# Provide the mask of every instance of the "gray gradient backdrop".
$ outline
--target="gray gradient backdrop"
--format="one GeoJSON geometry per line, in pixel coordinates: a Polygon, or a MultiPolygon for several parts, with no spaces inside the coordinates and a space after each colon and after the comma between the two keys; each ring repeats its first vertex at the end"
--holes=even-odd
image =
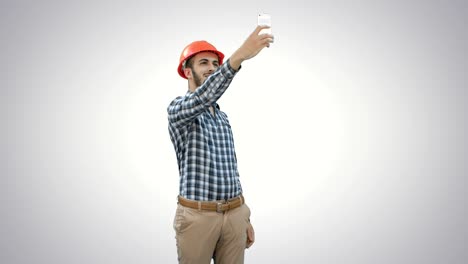
{"type": "Polygon", "coordinates": [[[467,1],[227,1],[88,1],[5,1],[0,3],[1,107],[0,263],[82,264],[123,263],[176,263],[176,251],[172,225],[178,189],[178,175],[175,155],[167,131],[166,107],[175,96],[185,93],[188,84],[175,73],[181,49],[192,40],[208,39],[229,56],[256,26],[256,14],[262,11],[271,13],[276,43],[246,63],[219,103],[229,116],[234,130],[241,178],[256,230],[257,242],[246,254],[246,263],[318,263],[322,264],[403,263],[468,263],[467,179],[467,30],[467,1]]]}

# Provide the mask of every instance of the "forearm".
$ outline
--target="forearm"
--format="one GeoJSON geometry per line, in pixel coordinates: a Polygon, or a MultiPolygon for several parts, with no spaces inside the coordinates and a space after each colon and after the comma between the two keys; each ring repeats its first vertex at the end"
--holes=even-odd
{"type": "Polygon", "coordinates": [[[207,79],[201,86],[197,88],[194,94],[199,97],[206,107],[210,106],[214,103],[222,96],[229,86],[237,72],[237,70],[233,69],[230,63],[230,58],[224,64],[220,66],[218,70],[214,74],[210,75],[207,79]]]}
{"type": "Polygon", "coordinates": [[[230,66],[236,71],[238,71],[239,70],[242,63],[242,62],[246,59],[242,57],[242,54],[239,49],[235,51],[230,58],[229,61],[230,66]]]}

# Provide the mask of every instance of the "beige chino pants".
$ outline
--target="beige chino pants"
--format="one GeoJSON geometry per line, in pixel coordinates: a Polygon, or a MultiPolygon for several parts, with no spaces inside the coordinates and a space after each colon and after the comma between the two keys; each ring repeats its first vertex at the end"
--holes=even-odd
{"type": "Polygon", "coordinates": [[[209,264],[213,257],[215,264],[243,264],[247,238],[247,229],[249,225],[250,210],[248,206],[244,204],[237,208],[221,213],[190,208],[178,204],[174,220],[174,227],[176,234],[176,239],[178,258],[180,264],[209,264]]]}

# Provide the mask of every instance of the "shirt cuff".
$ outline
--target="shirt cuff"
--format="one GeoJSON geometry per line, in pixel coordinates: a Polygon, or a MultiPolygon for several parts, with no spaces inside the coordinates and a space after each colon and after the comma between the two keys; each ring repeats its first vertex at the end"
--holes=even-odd
{"type": "Polygon", "coordinates": [[[228,78],[233,78],[237,72],[241,69],[242,66],[241,65],[237,71],[232,68],[229,63],[230,59],[228,59],[223,65],[223,67],[221,67],[221,73],[228,78]]]}

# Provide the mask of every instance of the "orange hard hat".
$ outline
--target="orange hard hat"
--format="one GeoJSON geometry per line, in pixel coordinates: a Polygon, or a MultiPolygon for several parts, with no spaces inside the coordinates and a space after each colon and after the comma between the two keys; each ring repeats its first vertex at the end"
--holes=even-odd
{"type": "Polygon", "coordinates": [[[183,63],[187,60],[195,55],[200,52],[207,51],[215,53],[218,57],[220,66],[223,62],[224,54],[219,51],[211,44],[206,41],[202,40],[200,41],[195,41],[186,46],[182,52],[180,58],[178,68],[177,70],[180,76],[186,79],[187,79],[182,69],[183,67],[183,63]]]}

